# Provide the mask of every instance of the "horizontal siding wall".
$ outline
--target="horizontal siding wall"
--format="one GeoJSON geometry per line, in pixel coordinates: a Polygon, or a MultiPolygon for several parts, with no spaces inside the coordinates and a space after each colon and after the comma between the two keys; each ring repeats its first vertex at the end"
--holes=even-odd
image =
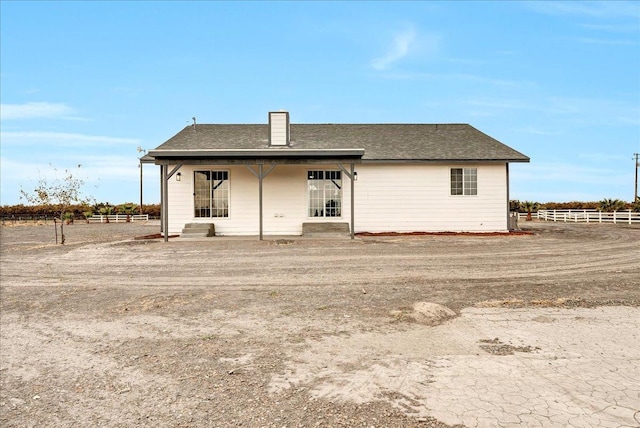
{"type": "MultiPolygon", "coordinates": [[[[507,230],[506,168],[504,164],[490,165],[421,165],[413,164],[377,165],[356,165],[358,179],[355,183],[355,232],[438,232],[451,231],[486,232],[507,230]],[[478,196],[450,196],[450,171],[451,167],[476,167],[478,172],[478,196]]],[[[216,235],[259,235],[259,222],[258,179],[244,166],[182,166],[181,182],[177,182],[174,177],[169,180],[169,234],[180,233],[186,223],[215,223],[216,235]],[[193,171],[207,169],[229,171],[230,189],[229,218],[194,218],[193,195],[193,171]]],[[[263,181],[263,234],[268,235],[301,235],[303,222],[350,222],[350,179],[342,173],[342,216],[337,218],[307,217],[307,170],[338,170],[337,165],[324,165],[278,165],[263,181]]]]}
{"type": "MultiPolygon", "coordinates": [[[[181,233],[185,223],[215,223],[216,235],[224,236],[259,235],[259,180],[244,166],[184,166],[179,170],[182,174],[180,182],[175,181],[175,177],[169,180],[169,234],[181,233]],[[228,218],[194,218],[193,183],[194,170],[229,170],[230,197],[228,218]]],[[[328,222],[345,222],[350,220],[350,185],[348,177],[343,175],[343,203],[342,218],[307,218],[307,171],[313,169],[338,169],[336,165],[316,165],[312,166],[292,165],[278,165],[263,179],[263,235],[302,235],[302,223],[315,221],[328,222]]],[[[263,167],[266,171],[269,166],[263,167]]]]}
{"type": "Polygon", "coordinates": [[[504,164],[494,165],[365,165],[357,166],[358,178],[355,192],[356,204],[355,232],[458,232],[463,231],[474,232],[507,231],[506,168],[504,164]],[[451,167],[477,168],[478,176],[478,196],[450,196],[450,171],[451,167]]]}

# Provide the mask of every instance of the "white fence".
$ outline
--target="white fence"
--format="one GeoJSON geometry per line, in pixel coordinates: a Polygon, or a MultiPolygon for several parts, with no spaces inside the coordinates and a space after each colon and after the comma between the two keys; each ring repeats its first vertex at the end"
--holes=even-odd
{"type": "MultiPolygon", "coordinates": [[[[539,220],[559,222],[590,223],[616,223],[631,224],[640,223],[640,212],[634,212],[631,210],[608,212],[604,212],[596,210],[540,210],[533,214],[539,220]]],[[[522,215],[520,218],[526,218],[526,214],[522,215]]]]}
{"type": "Polygon", "coordinates": [[[88,222],[93,223],[108,223],[112,222],[119,223],[130,221],[149,221],[149,214],[137,215],[130,215],[128,216],[124,214],[115,214],[113,215],[95,215],[87,218],[88,222]]]}

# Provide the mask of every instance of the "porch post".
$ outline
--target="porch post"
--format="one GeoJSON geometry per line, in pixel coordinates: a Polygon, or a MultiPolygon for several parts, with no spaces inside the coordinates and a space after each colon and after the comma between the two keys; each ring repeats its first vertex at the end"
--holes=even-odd
{"type": "Polygon", "coordinates": [[[167,165],[162,167],[162,201],[161,205],[162,209],[162,222],[163,226],[164,242],[168,242],[169,238],[168,227],[168,184],[167,169],[167,165]]]}
{"type": "Polygon", "coordinates": [[[277,166],[273,161],[265,173],[263,166],[265,161],[257,161],[258,168],[258,172],[255,171],[253,167],[248,164],[245,164],[245,167],[253,174],[258,178],[259,182],[259,239],[263,241],[263,179],[277,166]]]}
{"type": "Polygon", "coordinates": [[[506,210],[507,214],[507,231],[511,230],[510,204],[510,185],[509,168],[509,164],[507,161],[506,166],[506,202],[507,206],[506,210]]]}
{"type": "Polygon", "coordinates": [[[164,165],[160,165],[160,172],[159,176],[160,180],[160,194],[161,198],[160,217],[160,230],[161,234],[163,233],[164,229],[164,225],[163,221],[164,217],[163,192],[164,185],[163,174],[164,165]]]}
{"type": "Polygon", "coordinates": [[[262,241],[263,239],[263,164],[259,162],[258,167],[259,191],[259,240],[262,241]]]}
{"type": "Polygon", "coordinates": [[[354,200],[355,200],[354,195],[354,188],[355,190],[354,182],[355,176],[354,167],[354,163],[350,163],[350,180],[351,190],[350,188],[351,196],[351,231],[350,235],[352,240],[354,239],[354,228],[355,218],[354,205],[355,207],[354,200]]]}

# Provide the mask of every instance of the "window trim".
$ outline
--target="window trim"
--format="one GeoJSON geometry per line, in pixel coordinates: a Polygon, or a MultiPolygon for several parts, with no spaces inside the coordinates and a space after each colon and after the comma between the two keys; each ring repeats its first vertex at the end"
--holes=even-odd
{"type": "MultiPolygon", "coordinates": [[[[230,218],[231,208],[231,171],[228,169],[193,169],[193,196],[192,211],[194,219],[211,219],[222,220],[230,218]],[[227,186],[226,209],[226,216],[212,216],[213,210],[213,199],[211,196],[211,184],[209,186],[209,208],[210,216],[196,216],[196,174],[200,172],[219,173],[226,173],[226,180],[222,180],[222,184],[226,181],[228,182],[227,186]]],[[[210,184],[214,180],[209,180],[210,184]]],[[[225,211],[224,208],[221,210],[225,211]]]]}
{"type": "Polygon", "coordinates": [[[449,196],[456,197],[461,197],[478,196],[478,167],[451,167],[449,170],[449,196]],[[458,186],[454,189],[453,184],[454,186],[453,176],[454,170],[460,170],[460,178],[461,176],[460,189],[461,193],[454,193],[454,190],[458,190],[458,186]],[[471,180],[471,178],[475,178],[475,180],[471,180]],[[472,186],[469,184],[475,184],[472,186]]]}
{"type": "Polygon", "coordinates": [[[319,168],[317,169],[308,169],[306,172],[306,184],[305,188],[306,196],[305,194],[306,204],[306,217],[310,219],[338,219],[342,218],[343,204],[344,194],[343,190],[344,186],[343,179],[343,174],[341,170],[337,169],[331,169],[319,168]],[[323,204],[322,215],[310,215],[311,207],[311,198],[309,186],[309,182],[312,178],[310,177],[311,173],[322,172],[323,176],[322,181],[324,186],[325,181],[332,180],[326,178],[326,172],[335,173],[339,173],[340,187],[338,187],[340,193],[337,207],[330,207],[330,209],[337,210],[338,215],[332,216],[326,216],[327,206],[326,206],[329,202],[337,200],[335,198],[327,199],[323,197],[323,204]]]}

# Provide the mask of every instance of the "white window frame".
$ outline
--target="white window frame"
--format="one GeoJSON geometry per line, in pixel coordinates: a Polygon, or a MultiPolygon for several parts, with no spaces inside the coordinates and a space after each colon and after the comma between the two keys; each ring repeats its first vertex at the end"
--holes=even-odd
{"type": "Polygon", "coordinates": [[[306,201],[307,199],[307,218],[342,218],[343,196],[343,190],[342,171],[330,169],[311,169],[307,171],[306,201]],[[319,188],[312,189],[313,181],[317,182],[314,184],[320,184],[319,188]],[[332,190],[338,194],[332,196],[329,194],[332,190]],[[316,178],[319,174],[323,175],[321,179],[316,178]],[[339,184],[335,181],[339,180],[339,184]]]}
{"type": "Polygon", "coordinates": [[[193,212],[194,218],[224,219],[229,218],[230,208],[230,170],[208,169],[199,169],[193,171],[193,212]],[[207,191],[209,202],[209,207],[197,207],[196,204],[198,199],[197,179],[197,173],[209,173],[212,178],[214,174],[226,174],[226,178],[218,179],[209,178],[209,188],[207,191]],[[224,186],[220,191],[224,192],[222,197],[217,197],[216,192],[220,186],[224,186]],[[198,215],[198,210],[208,212],[210,215],[198,215]],[[222,180],[215,188],[212,188],[215,182],[222,180]],[[218,206],[222,203],[222,207],[218,206]]]}
{"type": "Polygon", "coordinates": [[[450,175],[449,173],[450,181],[450,196],[478,196],[478,168],[457,167],[455,168],[450,168],[450,175]],[[460,180],[454,181],[454,171],[459,174],[460,180]]]}

